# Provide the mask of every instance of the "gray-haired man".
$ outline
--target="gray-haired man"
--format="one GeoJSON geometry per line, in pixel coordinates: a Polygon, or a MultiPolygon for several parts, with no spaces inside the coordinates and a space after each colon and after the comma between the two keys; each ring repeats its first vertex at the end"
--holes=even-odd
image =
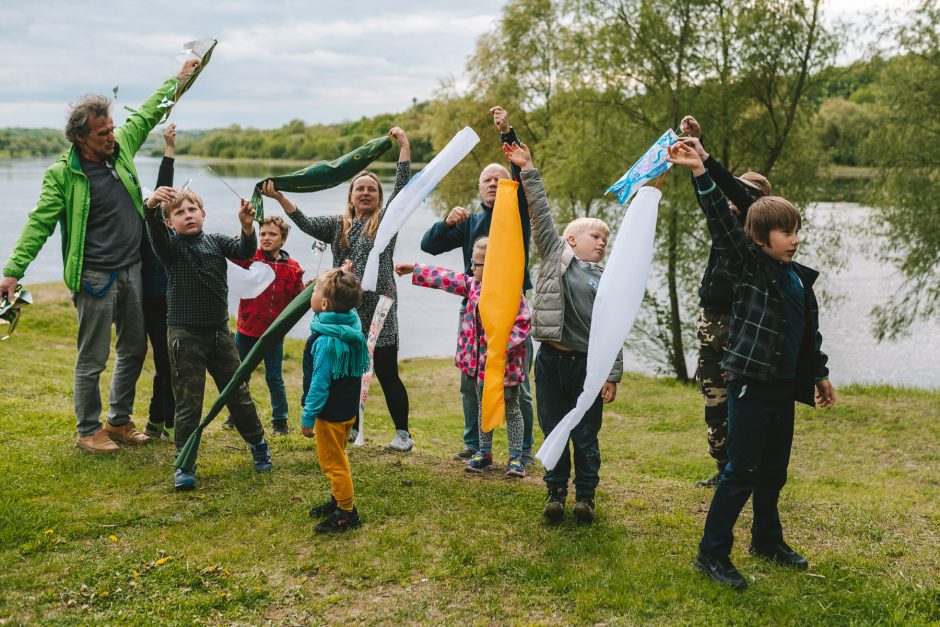
{"type": "Polygon", "coordinates": [[[10,295],[58,223],[61,229],[65,284],[70,288],[78,316],[78,352],[74,376],[74,397],[79,447],[92,453],[104,453],[118,450],[117,442],[133,445],[145,443],[150,439],[136,430],[130,415],[133,408],[135,388],[147,350],[142,309],[140,246],[144,223],[142,194],[133,158],[174,97],[177,85],[197,67],[198,60],[187,61],[178,75],[167,80],[122,126],[116,129],[110,114],[110,101],[102,95],[87,95],[71,106],[64,134],[73,146],[46,170],[39,198],[3,270],[0,293],[10,295]],[[117,332],[115,365],[111,384],[107,422],[102,429],[99,378],[109,357],[112,324],[117,332]]]}

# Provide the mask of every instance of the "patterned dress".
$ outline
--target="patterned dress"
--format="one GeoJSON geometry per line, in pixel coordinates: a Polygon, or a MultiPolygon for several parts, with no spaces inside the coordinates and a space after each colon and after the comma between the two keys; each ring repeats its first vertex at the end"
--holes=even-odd
{"type": "MultiPolygon", "coordinates": [[[[287,215],[302,231],[331,245],[334,267],[340,267],[346,259],[352,260],[355,274],[362,279],[368,256],[374,245],[374,238],[362,232],[366,224],[366,219],[354,219],[347,236],[348,246],[344,246],[340,240],[343,215],[310,217],[297,210],[287,215]]],[[[379,257],[379,265],[376,292],[366,291],[357,310],[364,329],[369,329],[380,295],[390,296],[393,301],[382,331],[376,343],[377,347],[393,346],[398,347],[399,339],[397,313],[397,290],[395,281],[393,255],[397,238],[397,234],[379,257]]],[[[387,209],[392,200],[410,179],[410,161],[397,162],[395,186],[383,212],[387,209]]]]}

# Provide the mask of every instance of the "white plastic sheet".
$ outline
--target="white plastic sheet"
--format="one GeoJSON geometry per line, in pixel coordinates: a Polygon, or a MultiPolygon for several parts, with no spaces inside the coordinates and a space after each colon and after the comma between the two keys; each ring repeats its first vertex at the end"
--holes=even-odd
{"type": "Polygon", "coordinates": [[[275,272],[270,266],[262,262],[254,262],[247,269],[239,266],[227,259],[227,277],[229,293],[242,299],[253,299],[260,295],[273,281],[275,277],[275,272]]]}
{"type": "Polygon", "coordinates": [[[426,167],[413,177],[392,201],[387,209],[377,232],[374,245],[369,255],[362,279],[362,290],[372,291],[376,289],[379,259],[380,255],[419,205],[434,189],[437,185],[473,148],[480,140],[476,133],[469,127],[465,127],[428,163],[426,167]]]}
{"type": "Polygon", "coordinates": [[[357,425],[358,432],[354,444],[361,447],[364,443],[364,425],[365,405],[374,371],[373,355],[376,342],[384,326],[385,321],[393,303],[393,299],[386,296],[380,296],[369,328],[367,340],[367,347],[369,355],[369,369],[362,375],[358,419],[357,425]]]}
{"type": "Polygon", "coordinates": [[[576,405],[549,434],[536,455],[546,469],[552,469],[557,464],[572,431],[596,400],[633,325],[642,303],[652,261],[655,231],[661,192],[653,187],[643,187],[636,194],[624,217],[599,284],[592,311],[585,381],[576,405]]]}

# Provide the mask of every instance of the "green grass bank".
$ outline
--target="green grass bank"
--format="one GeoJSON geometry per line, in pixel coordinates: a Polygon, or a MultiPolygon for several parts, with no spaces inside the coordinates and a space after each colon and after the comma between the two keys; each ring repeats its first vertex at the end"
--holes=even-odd
{"type": "MultiPolygon", "coordinates": [[[[540,524],[544,494],[540,469],[521,481],[506,480],[499,471],[471,477],[449,456],[460,447],[461,420],[457,371],[448,359],[403,360],[401,368],[410,396],[416,451],[403,457],[381,449],[394,433],[377,384],[368,407],[366,447],[350,449],[362,529],[337,537],[316,536],[306,510],[329,493],[315,460],[314,442],[299,435],[300,341],[287,341],[285,372],[292,412],[291,436],[271,439],[275,471],[258,476],[238,435],[211,424],[202,443],[197,491],[178,495],[171,490],[173,446],[161,442],[99,458],[76,449],[71,395],[76,319],[63,285],[33,286],[34,299],[14,337],[0,345],[0,477],[0,624],[338,624],[875,624],[915,625],[940,623],[940,392],[855,386],[838,390],[837,408],[829,412],[799,409],[789,482],[780,503],[788,541],[811,560],[809,572],[781,570],[746,554],[751,508],[746,509],[738,527],[733,559],[752,585],[741,594],[715,586],[690,568],[712,492],[691,485],[714,470],[705,450],[700,397],[696,389],[660,379],[628,374],[604,417],[598,519],[592,527],[577,526],[570,520],[556,529],[540,524]]],[[[150,390],[150,363],[138,389],[137,416],[145,416],[150,390]]],[[[263,379],[256,375],[253,390],[263,413],[269,410],[263,379]]],[[[494,450],[505,463],[505,431],[498,431],[494,450]]]]}

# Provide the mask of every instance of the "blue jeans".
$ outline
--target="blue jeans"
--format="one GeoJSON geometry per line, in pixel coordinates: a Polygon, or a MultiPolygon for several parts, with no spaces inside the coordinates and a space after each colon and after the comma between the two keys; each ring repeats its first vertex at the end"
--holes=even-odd
{"type": "MultiPolygon", "coordinates": [[[[288,417],[288,403],[282,373],[283,351],[283,341],[271,346],[264,357],[265,375],[266,383],[269,389],[272,409],[272,419],[287,421],[288,417]]],[[[255,345],[259,338],[251,337],[236,333],[235,340],[241,360],[243,360],[255,345]]]]}

